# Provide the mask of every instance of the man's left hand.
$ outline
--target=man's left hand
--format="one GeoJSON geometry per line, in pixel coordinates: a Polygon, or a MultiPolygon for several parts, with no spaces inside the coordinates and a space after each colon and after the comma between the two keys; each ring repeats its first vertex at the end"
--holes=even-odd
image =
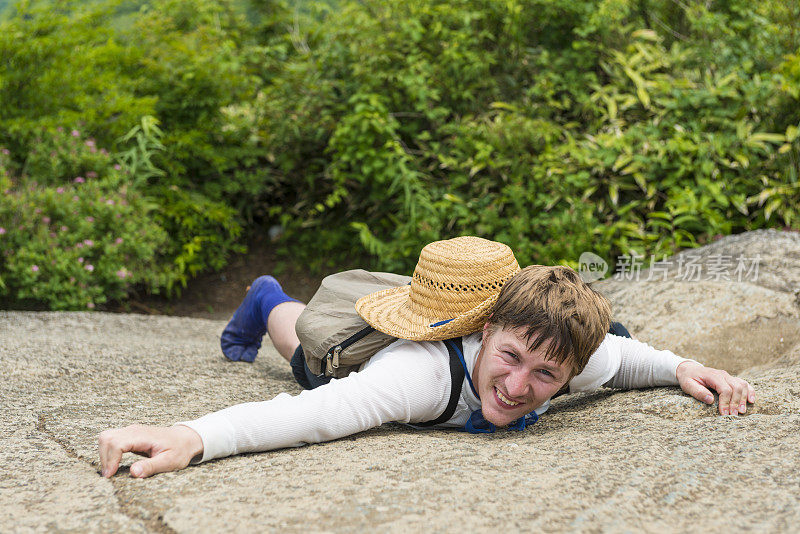
{"type": "Polygon", "coordinates": [[[711,405],[715,399],[709,388],[715,390],[719,395],[719,412],[723,415],[736,415],[745,413],[747,403],[755,403],[755,392],[752,386],[743,379],[732,376],[723,370],[707,367],[692,361],[684,361],[678,367],[676,373],[680,385],[683,391],[700,401],[711,405]]]}

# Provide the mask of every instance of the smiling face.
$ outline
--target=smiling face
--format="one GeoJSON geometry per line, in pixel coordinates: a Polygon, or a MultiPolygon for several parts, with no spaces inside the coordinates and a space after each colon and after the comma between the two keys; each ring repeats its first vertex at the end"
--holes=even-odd
{"type": "Polygon", "coordinates": [[[483,332],[482,346],[474,368],[472,378],[481,400],[481,409],[485,419],[499,426],[506,425],[533,411],[554,395],[569,380],[572,367],[568,361],[560,364],[544,358],[548,342],[543,343],[534,351],[530,351],[524,336],[525,329],[490,328],[488,323],[483,332]]]}

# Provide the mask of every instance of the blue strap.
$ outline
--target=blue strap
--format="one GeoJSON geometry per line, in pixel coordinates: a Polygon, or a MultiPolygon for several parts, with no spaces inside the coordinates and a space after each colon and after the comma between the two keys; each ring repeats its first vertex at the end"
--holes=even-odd
{"type": "Polygon", "coordinates": [[[480,400],[480,397],[475,388],[472,381],[471,376],[467,367],[463,354],[452,340],[445,341],[453,348],[457,355],[464,369],[466,378],[471,389],[474,395],[480,400]]]}
{"type": "Polygon", "coordinates": [[[457,354],[462,346],[462,339],[460,337],[451,339],[451,344],[445,344],[449,354],[448,361],[450,369],[451,381],[451,385],[450,398],[447,406],[440,416],[433,420],[423,423],[415,425],[423,427],[434,426],[450,420],[455,412],[458,406],[465,376],[465,370],[459,359],[457,354]]]}
{"type": "Polygon", "coordinates": [[[539,418],[538,414],[534,411],[525,416],[520,418],[513,423],[507,426],[509,427],[507,428],[519,431],[523,431],[527,425],[531,425],[537,422],[539,418]]]}

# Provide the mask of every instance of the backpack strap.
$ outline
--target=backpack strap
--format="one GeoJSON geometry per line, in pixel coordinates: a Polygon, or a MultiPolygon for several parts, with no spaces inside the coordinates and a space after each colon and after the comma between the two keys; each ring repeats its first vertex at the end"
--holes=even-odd
{"type": "Polygon", "coordinates": [[[414,426],[425,427],[433,426],[444,423],[452,417],[457,407],[460,397],[465,376],[465,369],[461,362],[463,351],[462,337],[458,337],[443,341],[448,350],[451,378],[451,387],[450,398],[447,406],[441,415],[434,420],[422,423],[415,423],[414,426]]]}

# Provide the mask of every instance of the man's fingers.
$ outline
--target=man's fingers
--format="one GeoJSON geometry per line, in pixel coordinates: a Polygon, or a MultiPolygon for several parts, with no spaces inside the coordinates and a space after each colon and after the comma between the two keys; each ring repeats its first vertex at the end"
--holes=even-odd
{"type": "Polygon", "coordinates": [[[101,475],[108,478],[114,475],[117,470],[123,453],[118,444],[117,437],[117,431],[113,430],[108,430],[101,433],[98,437],[98,441],[101,463],[101,475]]]}
{"type": "Polygon", "coordinates": [[[145,478],[156,474],[175,470],[186,466],[181,466],[173,454],[169,450],[156,455],[151,458],[138,461],[131,465],[130,471],[131,475],[137,478],[145,478]]]}
{"type": "Polygon", "coordinates": [[[746,392],[746,388],[743,387],[739,392],[739,397],[738,395],[736,407],[738,414],[742,414],[746,413],[747,397],[746,392]]]}
{"type": "Polygon", "coordinates": [[[707,404],[713,403],[714,397],[710,390],[705,387],[700,383],[694,380],[690,380],[686,385],[684,390],[693,397],[698,400],[707,404]]]}
{"type": "Polygon", "coordinates": [[[750,386],[745,380],[738,378],[734,378],[737,382],[737,387],[739,394],[738,405],[739,403],[739,413],[746,413],[748,398],[749,396],[750,386]]]}
{"type": "Polygon", "coordinates": [[[707,403],[713,402],[713,396],[709,390],[712,389],[718,393],[718,410],[721,415],[736,415],[746,413],[748,402],[755,403],[755,391],[746,380],[731,375],[722,370],[704,367],[688,362],[684,362],[677,367],[676,375],[683,390],[697,399],[707,403]]]}
{"type": "Polygon", "coordinates": [[[719,396],[718,403],[718,408],[721,415],[729,415],[731,412],[731,400],[734,392],[733,389],[726,379],[727,374],[721,371],[717,371],[704,377],[706,383],[716,390],[719,396]]]}
{"type": "Polygon", "coordinates": [[[723,371],[719,371],[710,376],[706,377],[706,383],[715,389],[719,395],[719,412],[723,415],[735,415],[746,413],[746,406],[751,397],[755,401],[755,393],[752,387],[744,380],[740,378],[731,376],[727,373],[723,371]]]}
{"type": "Polygon", "coordinates": [[[739,415],[739,399],[741,394],[741,390],[734,384],[730,384],[731,390],[731,397],[729,403],[729,415],[739,415]]]}
{"type": "Polygon", "coordinates": [[[718,404],[719,410],[722,415],[730,415],[730,402],[733,392],[732,388],[727,384],[727,383],[717,389],[719,395],[719,399],[718,404]]]}
{"type": "Polygon", "coordinates": [[[145,428],[139,425],[134,425],[122,429],[108,430],[101,433],[98,438],[100,456],[102,469],[101,474],[105,477],[110,477],[115,474],[119,466],[123,453],[128,452],[133,452],[149,454],[152,448],[152,444],[145,434],[145,428]]]}
{"type": "Polygon", "coordinates": [[[98,436],[98,449],[100,458],[101,466],[101,473],[105,478],[107,471],[107,467],[109,463],[108,458],[107,450],[104,441],[104,434],[108,431],[103,431],[98,436]]]}
{"type": "Polygon", "coordinates": [[[157,473],[185,468],[192,458],[203,452],[202,439],[198,433],[189,427],[178,425],[171,427],[159,427],[135,425],[121,429],[104,431],[98,438],[103,477],[111,477],[118,469],[123,453],[132,452],[151,457],[134,463],[130,470],[132,476],[144,478],[157,473]]]}

